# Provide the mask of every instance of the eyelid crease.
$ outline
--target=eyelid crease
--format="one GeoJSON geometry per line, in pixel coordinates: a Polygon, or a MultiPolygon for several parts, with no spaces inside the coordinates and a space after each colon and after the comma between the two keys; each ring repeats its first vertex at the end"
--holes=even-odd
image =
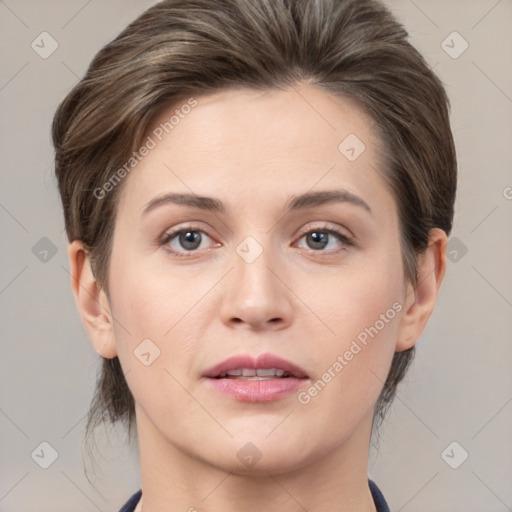
{"type": "Polygon", "coordinates": [[[315,231],[325,232],[335,234],[347,240],[356,240],[356,236],[354,234],[351,230],[347,228],[342,228],[350,234],[346,234],[337,227],[333,227],[329,224],[325,224],[319,227],[306,228],[302,231],[300,235],[301,237],[308,233],[315,231]]]}

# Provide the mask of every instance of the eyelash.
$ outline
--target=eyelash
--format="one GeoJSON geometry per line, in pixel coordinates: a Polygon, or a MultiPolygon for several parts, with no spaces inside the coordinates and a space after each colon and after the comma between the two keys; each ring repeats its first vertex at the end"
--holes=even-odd
{"type": "MultiPolygon", "coordinates": [[[[185,251],[185,254],[176,251],[169,248],[168,245],[171,240],[182,233],[191,232],[197,232],[205,234],[210,238],[208,234],[204,230],[197,226],[192,225],[188,225],[175,230],[169,233],[164,233],[159,243],[160,246],[165,246],[164,249],[168,252],[178,257],[187,258],[187,254],[193,254],[200,251],[196,250],[190,251],[185,251]]],[[[326,253],[326,255],[330,255],[338,253],[344,250],[347,248],[355,245],[352,239],[344,234],[326,225],[320,227],[307,230],[300,235],[299,240],[303,238],[304,236],[314,232],[333,235],[339,239],[341,243],[345,245],[346,247],[339,250],[335,251],[327,251],[310,249],[309,251],[315,253],[326,253]]]]}

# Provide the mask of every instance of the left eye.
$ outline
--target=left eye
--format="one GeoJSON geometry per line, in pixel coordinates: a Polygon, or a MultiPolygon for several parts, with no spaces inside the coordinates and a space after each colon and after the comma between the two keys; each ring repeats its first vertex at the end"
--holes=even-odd
{"type": "Polygon", "coordinates": [[[310,230],[302,235],[301,239],[306,238],[307,243],[311,246],[310,248],[317,252],[320,250],[322,252],[326,252],[322,250],[330,243],[330,237],[336,238],[341,242],[340,246],[348,246],[352,245],[351,240],[344,234],[330,228],[324,227],[325,228],[314,229],[310,230]]]}

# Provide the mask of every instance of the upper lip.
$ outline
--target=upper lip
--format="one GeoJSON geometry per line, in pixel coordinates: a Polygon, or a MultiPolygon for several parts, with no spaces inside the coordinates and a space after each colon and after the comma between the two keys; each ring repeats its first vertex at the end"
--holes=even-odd
{"type": "Polygon", "coordinates": [[[251,369],[281,369],[293,376],[299,378],[307,378],[308,376],[304,370],[290,361],[276,355],[269,353],[263,353],[256,357],[246,354],[239,355],[231,357],[215,365],[204,372],[203,376],[207,377],[214,378],[228,371],[246,368],[251,369]]]}

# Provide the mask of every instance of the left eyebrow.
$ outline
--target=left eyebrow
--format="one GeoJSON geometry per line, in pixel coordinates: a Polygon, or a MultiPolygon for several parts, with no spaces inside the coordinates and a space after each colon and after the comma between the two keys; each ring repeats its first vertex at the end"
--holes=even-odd
{"type": "Polygon", "coordinates": [[[346,190],[329,190],[325,191],[311,192],[297,196],[293,196],[287,204],[286,211],[301,209],[332,203],[349,203],[362,208],[369,212],[371,214],[372,212],[370,206],[360,197],[346,190]]]}
{"type": "MultiPolygon", "coordinates": [[[[360,197],[352,193],[345,190],[330,190],[326,191],[311,192],[296,196],[292,196],[285,207],[285,211],[299,210],[331,203],[349,203],[362,208],[371,213],[371,209],[367,203],[360,197]]],[[[168,193],[156,197],[147,203],[142,213],[142,216],[157,208],[170,203],[194,207],[204,210],[208,210],[219,213],[226,213],[226,206],[219,199],[208,197],[191,194],[168,193]]]]}

